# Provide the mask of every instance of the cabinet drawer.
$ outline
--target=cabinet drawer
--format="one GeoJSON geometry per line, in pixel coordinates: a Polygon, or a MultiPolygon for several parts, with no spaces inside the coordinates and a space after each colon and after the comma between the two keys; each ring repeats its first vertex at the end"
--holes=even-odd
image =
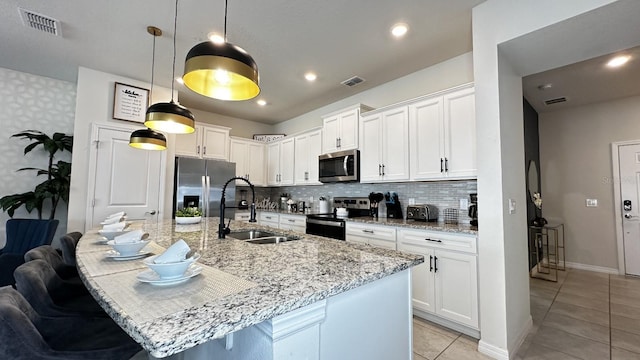
{"type": "Polygon", "coordinates": [[[460,234],[423,230],[414,230],[400,229],[398,232],[398,242],[408,247],[423,247],[427,246],[432,248],[449,250],[475,254],[477,253],[477,240],[474,235],[460,234]]]}
{"type": "Polygon", "coordinates": [[[239,221],[246,221],[250,220],[250,213],[248,212],[236,212],[235,215],[234,220],[239,221]]]}
{"type": "Polygon", "coordinates": [[[294,215],[280,215],[279,225],[280,229],[287,230],[297,231],[298,232],[305,233],[306,229],[306,216],[294,215]]]}
{"type": "Polygon", "coordinates": [[[395,248],[396,234],[396,229],[393,227],[372,225],[366,224],[355,224],[347,222],[346,227],[346,236],[354,236],[363,237],[385,241],[392,241],[395,248]]]}
{"type": "Polygon", "coordinates": [[[273,222],[278,222],[279,220],[279,215],[275,213],[265,212],[261,212],[259,218],[260,221],[273,222]]]}

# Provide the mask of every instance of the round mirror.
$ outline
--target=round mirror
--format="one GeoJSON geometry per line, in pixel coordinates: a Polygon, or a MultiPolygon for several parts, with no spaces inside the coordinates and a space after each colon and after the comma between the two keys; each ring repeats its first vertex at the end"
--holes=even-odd
{"type": "Polygon", "coordinates": [[[528,188],[529,194],[533,202],[533,197],[534,193],[539,193],[538,174],[537,166],[536,161],[532,160],[529,162],[528,171],[528,188]]]}

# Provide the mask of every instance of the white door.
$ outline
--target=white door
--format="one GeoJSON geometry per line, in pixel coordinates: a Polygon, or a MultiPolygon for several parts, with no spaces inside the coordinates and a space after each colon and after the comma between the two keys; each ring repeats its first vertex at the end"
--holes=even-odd
{"type": "Polygon", "coordinates": [[[411,268],[412,276],[412,304],[414,308],[427,312],[435,313],[435,297],[434,262],[434,250],[423,245],[425,236],[420,233],[402,230],[399,231],[397,250],[425,256],[424,263],[411,268]]]}
{"type": "Polygon", "coordinates": [[[308,167],[308,184],[321,184],[318,179],[319,175],[319,162],[318,158],[322,151],[321,147],[322,145],[322,132],[319,130],[308,135],[309,141],[308,167]]]}
{"type": "Polygon", "coordinates": [[[255,185],[261,186],[266,185],[265,176],[265,148],[263,144],[248,143],[248,159],[247,170],[249,173],[249,180],[255,185]]]}
{"type": "Polygon", "coordinates": [[[290,138],[281,142],[280,159],[280,172],[281,176],[279,185],[294,185],[294,179],[295,145],[294,138],[290,138]]]}
{"type": "Polygon", "coordinates": [[[268,159],[267,170],[267,181],[268,185],[279,185],[280,173],[280,141],[275,143],[271,143],[267,145],[267,154],[268,159]]]}
{"type": "Polygon", "coordinates": [[[132,129],[98,128],[95,149],[95,162],[90,167],[94,176],[92,183],[94,188],[89,188],[89,215],[86,224],[87,230],[99,226],[101,221],[110,214],[121,211],[126,211],[129,220],[158,220],[163,179],[162,164],[163,160],[162,151],[149,151],[132,148],[128,144],[132,129]]]}
{"type": "Polygon", "coordinates": [[[322,148],[324,153],[334,152],[337,151],[337,139],[339,135],[339,116],[334,116],[329,118],[325,118],[323,121],[323,144],[322,148]]]}
{"type": "Polygon", "coordinates": [[[228,160],[228,141],[229,131],[224,129],[213,128],[205,126],[203,130],[202,154],[203,158],[211,159],[228,160]]]}
{"type": "MultiPolygon", "coordinates": [[[[236,163],[236,171],[235,176],[247,178],[249,173],[248,166],[249,157],[248,150],[248,143],[244,141],[232,139],[230,141],[230,154],[229,152],[230,162],[236,163]]],[[[240,180],[236,180],[236,185],[247,185],[244,181],[240,180]]]]}
{"type": "Polygon", "coordinates": [[[300,135],[295,138],[295,160],[294,169],[295,173],[294,178],[295,184],[298,185],[307,184],[309,177],[308,167],[309,155],[309,135],[300,135]]]}
{"type": "Polygon", "coordinates": [[[376,182],[381,180],[382,168],[381,154],[382,138],[380,122],[381,120],[381,114],[376,114],[362,117],[361,121],[360,148],[360,169],[362,182],[376,182]]]}
{"type": "Polygon", "coordinates": [[[625,270],[625,274],[636,275],[640,275],[640,191],[638,190],[640,186],[640,145],[624,145],[619,147],[619,176],[622,205],[622,216],[625,270]]]}

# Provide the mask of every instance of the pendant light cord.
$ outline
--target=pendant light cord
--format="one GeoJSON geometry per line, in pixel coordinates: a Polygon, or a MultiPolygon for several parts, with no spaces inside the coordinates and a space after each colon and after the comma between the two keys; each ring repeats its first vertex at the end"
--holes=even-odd
{"type": "MultiPolygon", "coordinates": [[[[151,102],[152,100],[153,91],[154,79],[155,57],[156,39],[155,30],[154,31],[153,35],[152,33],[153,38],[152,57],[151,78],[151,87],[149,93],[149,97],[148,102],[151,102]]],[[[149,106],[149,104],[146,105],[149,106]]]]}
{"type": "Polygon", "coordinates": [[[178,4],[178,0],[176,0],[175,3],[174,22],[173,43],[173,51],[172,72],[171,93],[171,103],[174,103],[174,93],[175,71],[176,49],[176,36],[177,26],[178,4]]]}
{"type": "Polygon", "coordinates": [[[224,21],[224,41],[227,42],[227,16],[228,4],[228,0],[225,0],[225,4],[224,21]]]}

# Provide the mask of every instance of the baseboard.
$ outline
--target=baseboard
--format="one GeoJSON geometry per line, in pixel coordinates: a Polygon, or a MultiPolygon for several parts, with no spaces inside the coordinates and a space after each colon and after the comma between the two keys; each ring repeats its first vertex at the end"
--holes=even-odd
{"type": "Polygon", "coordinates": [[[619,275],[619,272],[617,268],[613,268],[597,266],[578,263],[568,262],[565,263],[566,267],[575,269],[584,270],[603,273],[618,275],[619,275]]]}
{"type": "Polygon", "coordinates": [[[413,315],[432,322],[450,329],[467,335],[476,339],[480,339],[480,334],[479,330],[471,328],[467,326],[451,321],[429,313],[413,308],[413,315]]]}
{"type": "Polygon", "coordinates": [[[478,341],[478,352],[488,356],[494,359],[501,360],[509,360],[509,354],[507,350],[503,349],[487,343],[482,340],[478,341]]]}
{"type": "Polygon", "coordinates": [[[517,354],[533,326],[533,321],[531,316],[529,316],[528,319],[521,330],[517,339],[516,340],[515,345],[510,353],[512,358],[515,354],[517,354]]]}

